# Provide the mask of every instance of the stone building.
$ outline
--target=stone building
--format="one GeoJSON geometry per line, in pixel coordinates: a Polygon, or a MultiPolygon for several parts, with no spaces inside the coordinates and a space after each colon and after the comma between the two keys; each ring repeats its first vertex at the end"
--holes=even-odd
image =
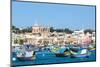
{"type": "Polygon", "coordinates": [[[34,35],[47,36],[50,34],[50,28],[45,26],[41,26],[37,24],[34,24],[32,28],[32,34],[34,35]]]}

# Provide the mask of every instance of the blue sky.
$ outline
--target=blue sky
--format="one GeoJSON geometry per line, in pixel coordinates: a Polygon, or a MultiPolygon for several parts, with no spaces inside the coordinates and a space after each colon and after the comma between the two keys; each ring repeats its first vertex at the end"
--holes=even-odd
{"type": "Polygon", "coordinates": [[[71,5],[67,5],[53,4],[39,3],[23,2],[14,2],[16,1],[12,2],[12,24],[16,26],[17,27],[26,28],[24,27],[32,26],[36,23],[40,24],[38,25],[43,25],[56,28],[63,28],[78,29],[86,29],[88,28],[95,29],[95,6],[87,6],[71,5]]]}

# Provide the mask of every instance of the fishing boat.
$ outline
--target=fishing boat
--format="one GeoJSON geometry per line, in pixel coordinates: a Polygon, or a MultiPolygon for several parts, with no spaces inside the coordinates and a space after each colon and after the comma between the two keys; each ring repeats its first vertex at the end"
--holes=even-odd
{"type": "Polygon", "coordinates": [[[31,61],[35,59],[35,52],[33,51],[24,51],[26,52],[22,53],[21,52],[17,54],[17,59],[21,61],[31,61]]]}
{"type": "Polygon", "coordinates": [[[55,53],[56,55],[56,57],[66,57],[70,56],[71,52],[70,54],[69,49],[66,48],[63,52],[59,53],[61,52],[57,53],[55,53]]]}
{"type": "Polygon", "coordinates": [[[72,47],[71,46],[70,51],[76,52],[77,53],[80,49],[80,47],[72,47]]]}
{"type": "Polygon", "coordinates": [[[30,61],[34,60],[35,57],[31,56],[33,57],[17,57],[18,60],[23,61],[30,61]]]}
{"type": "Polygon", "coordinates": [[[70,50],[71,54],[71,58],[88,58],[90,54],[90,52],[86,49],[82,49],[77,52],[71,51],[70,50]]]}
{"type": "Polygon", "coordinates": [[[15,54],[16,52],[16,59],[22,61],[30,61],[35,59],[35,51],[33,49],[34,46],[33,46],[29,44],[30,45],[24,44],[26,45],[20,46],[21,47],[17,48],[15,54]]]}
{"type": "Polygon", "coordinates": [[[76,52],[80,51],[79,50],[79,47],[65,47],[61,48],[57,51],[59,52],[54,53],[56,54],[56,57],[69,57],[71,54],[70,50],[76,52]]]}
{"type": "Polygon", "coordinates": [[[95,45],[89,45],[88,48],[89,51],[95,51],[96,49],[95,45]]]}
{"type": "Polygon", "coordinates": [[[56,57],[66,57],[70,55],[69,49],[68,48],[63,46],[64,47],[57,47],[52,49],[51,52],[55,53],[56,57]]]}

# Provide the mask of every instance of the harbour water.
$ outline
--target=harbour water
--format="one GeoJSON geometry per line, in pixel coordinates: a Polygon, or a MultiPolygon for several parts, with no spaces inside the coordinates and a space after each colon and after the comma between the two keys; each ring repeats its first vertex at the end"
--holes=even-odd
{"type": "MultiPolygon", "coordinates": [[[[91,55],[89,57],[86,57],[86,58],[57,57],[53,54],[52,53],[44,52],[42,53],[42,52],[39,52],[38,55],[36,56],[37,58],[32,61],[19,61],[20,60],[12,61],[12,64],[13,66],[20,66],[21,65],[22,66],[22,65],[57,64],[57,63],[76,63],[76,62],[90,62],[90,61],[96,61],[96,51],[95,50],[91,52],[91,55]]],[[[13,55],[13,57],[16,57],[13,55]]],[[[14,53],[13,53],[14,54],[14,53]]]]}

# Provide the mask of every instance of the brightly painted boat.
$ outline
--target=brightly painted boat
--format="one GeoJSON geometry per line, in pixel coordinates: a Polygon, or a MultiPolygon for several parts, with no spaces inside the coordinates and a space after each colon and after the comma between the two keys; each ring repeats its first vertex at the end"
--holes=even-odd
{"type": "Polygon", "coordinates": [[[16,56],[12,59],[16,60],[14,59],[18,60],[23,61],[27,60],[25,61],[30,61],[35,59],[35,52],[32,50],[33,46],[29,45],[24,45],[20,46],[17,46],[13,48],[14,50],[13,51],[15,54],[16,56]]]}
{"type": "Polygon", "coordinates": [[[33,51],[24,51],[26,52],[22,52],[16,53],[16,56],[19,61],[31,61],[35,59],[36,57],[35,56],[35,52],[33,51]]]}
{"type": "Polygon", "coordinates": [[[88,58],[90,54],[90,52],[86,49],[82,49],[77,52],[70,51],[71,53],[71,58],[88,58]]]}
{"type": "Polygon", "coordinates": [[[56,56],[57,57],[68,57],[70,55],[69,48],[64,46],[60,46],[62,47],[53,47],[55,48],[51,49],[51,53],[52,51],[56,56]]]}
{"type": "Polygon", "coordinates": [[[32,61],[36,58],[33,56],[31,57],[18,57],[16,58],[20,61],[32,61]]]}
{"type": "Polygon", "coordinates": [[[90,45],[89,47],[88,45],[88,50],[91,51],[95,51],[96,50],[96,46],[94,45],[90,45]]]}

